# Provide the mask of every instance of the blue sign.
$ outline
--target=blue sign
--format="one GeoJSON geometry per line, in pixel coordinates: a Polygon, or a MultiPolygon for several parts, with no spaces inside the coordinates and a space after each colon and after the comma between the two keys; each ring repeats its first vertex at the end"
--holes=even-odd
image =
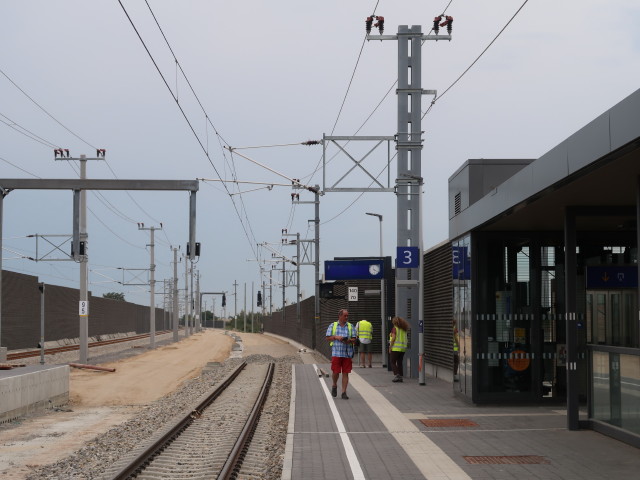
{"type": "Polygon", "coordinates": [[[368,260],[343,260],[325,261],[325,280],[345,280],[368,279],[384,279],[383,259],[370,259],[368,260]]]}
{"type": "Polygon", "coordinates": [[[418,268],[420,260],[419,249],[418,247],[397,247],[397,251],[396,268],[418,268]]]}
{"type": "Polygon", "coordinates": [[[452,246],[452,275],[454,280],[470,280],[471,269],[470,260],[468,253],[468,247],[464,246],[452,246]]]}
{"type": "Polygon", "coordinates": [[[637,266],[624,266],[608,265],[606,266],[590,266],[586,267],[586,281],[588,289],[605,289],[628,288],[638,288],[638,270],[637,266]]]}

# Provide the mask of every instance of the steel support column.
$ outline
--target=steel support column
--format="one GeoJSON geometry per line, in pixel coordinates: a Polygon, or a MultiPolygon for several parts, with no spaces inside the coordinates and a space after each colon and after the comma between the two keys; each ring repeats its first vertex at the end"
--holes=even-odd
{"type": "MultiPolygon", "coordinates": [[[[402,247],[407,246],[418,247],[419,257],[422,264],[422,238],[421,191],[423,182],[421,172],[422,133],[421,128],[421,55],[422,37],[421,26],[412,26],[400,25],[398,32],[398,70],[397,169],[397,246],[402,247]]],[[[424,372],[419,369],[419,355],[423,338],[423,320],[421,316],[422,280],[419,275],[421,268],[397,268],[395,277],[399,280],[415,280],[415,285],[396,285],[396,314],[406,319],[411,326],[410,344],[405,359],[410,365],[406,373],[414,379],[420,374],[422,384],[424,372]]]]}
{"type": "Polygon", "coordinates": [[[576,314],[577,310],[576,277],[577,258],[576,249],[577,244],[576,231],[576,211],[570,207],[565,209],[564,239],[565,243],[565,302],[566,340],[567,358],[566,363],[567,385],[567,429],[572,430],[579,430],[579,393],[577,363],[577,329],[576,314]]]}

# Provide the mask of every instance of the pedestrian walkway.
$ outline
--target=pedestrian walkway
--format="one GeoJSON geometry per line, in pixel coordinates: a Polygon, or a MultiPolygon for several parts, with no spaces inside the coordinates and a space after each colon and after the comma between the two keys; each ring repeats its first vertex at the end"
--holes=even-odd
{"type": "Polygon", "coordinates": [[[566,412],[562,407],[540,406],[473,406],[455,397],[450,383],[427,376],[425,385],[419,385],[417,379],[406,379],[401,383],[392,383],[393,374],[379,366],[370,369],[354,367],[348,390],[349,400],[340,399],[340,385],[337,398],[331,397],[330,365],[294,364],[290,422],[282,479],[427,479],[447,480],[485,479],[556,480],[625,479],[637,478],[640,471],[640,450],[590,430],[570,431],[566,429],[566,412]],[[330,376],[321,375],[320,369],[330,376]]]}

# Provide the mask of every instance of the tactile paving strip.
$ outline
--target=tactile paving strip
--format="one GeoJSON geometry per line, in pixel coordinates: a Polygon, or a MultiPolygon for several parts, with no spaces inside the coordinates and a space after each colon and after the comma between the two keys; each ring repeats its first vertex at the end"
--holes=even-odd
{"type": "Polygon", "coordinates": [[[544,457],[535,455],[522,455],[518,456],[462,456],[469,464],[482,464],[484,465],[489,464],[547,464],[551,463],[544,457]]]}
{"type": "Polygon", "coordinates": [[[470,420],[466,419],[422,419],[419,421],[428,427],[469,427],[478,426],[478,424],[470,420]]]}

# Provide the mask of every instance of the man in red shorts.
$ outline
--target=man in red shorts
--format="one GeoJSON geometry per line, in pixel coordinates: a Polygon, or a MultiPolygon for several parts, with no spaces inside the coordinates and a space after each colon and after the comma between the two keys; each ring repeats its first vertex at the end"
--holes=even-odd
{"type": "Polygon", "coordinates": [[[352,325],[348,321],[348,311],[345,309],[340,309],[338,316],[338,321],[329,325],[326,334],[326,339],[331,342],[332,350],[332,360],[331,364],[333,385],[331,392],[333,397],[337,397],[337,383],[340,373],[342,373],[342,399],[349,399],[346,392],[348,384],[348,376],[352,369],[352,359],[354,351],[355,335],[355,330],[352,325]]]}

